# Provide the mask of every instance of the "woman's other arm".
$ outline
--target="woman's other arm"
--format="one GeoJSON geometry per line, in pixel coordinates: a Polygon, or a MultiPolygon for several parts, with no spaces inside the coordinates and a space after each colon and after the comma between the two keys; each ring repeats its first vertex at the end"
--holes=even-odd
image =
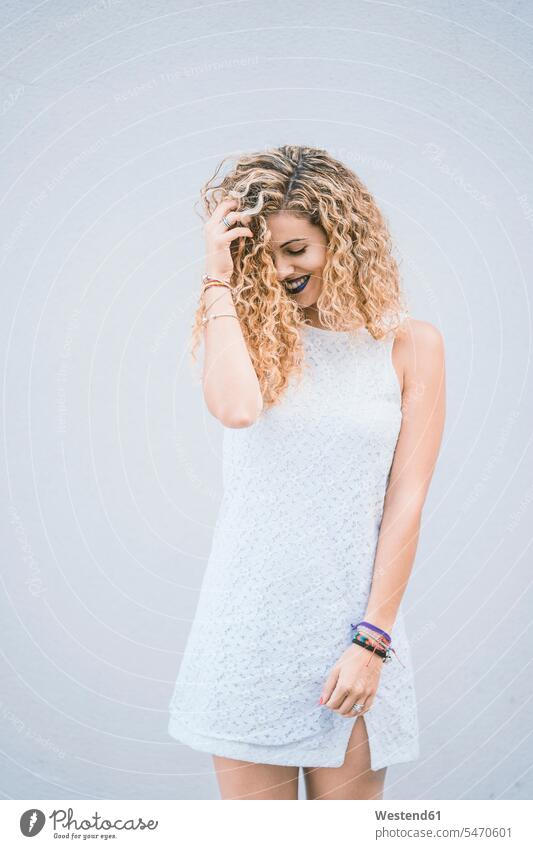
{"type": "Polygon", "coordinates": [[[403,417],[388,484],[375,559],[372,586],[364,618],[390,633],[411,573],[418,543],[422,512],[439,453],[445,421],[445,355],[443,339],[439,330],[427,322],[409,319],[407,323],[407,333],[394,341],[393,359],[403,373],[402,404],[403,417]]]}

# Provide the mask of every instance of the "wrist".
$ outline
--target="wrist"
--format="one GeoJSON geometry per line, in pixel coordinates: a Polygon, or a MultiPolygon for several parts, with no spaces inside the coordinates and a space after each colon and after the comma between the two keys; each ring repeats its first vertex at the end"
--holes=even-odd
{"type": "Polygon", "coordinates": [[[357,643],[352,641],[348,649],[349,652],[352,648],[354,654],[358,653],[361,658],[365,660],[366,665],[377,665],[380,670],[383,664],[383,659],[377,652],[373,652],[357,643]]]}
{"type": "Polygon", "coordinates": [[[230,283],[233,271],[218,271],[214,269],[206,269],[204,277],[205,275],[213,279],[218,280],[230,283]]]}
{"type": "Polygon", "coordinates": [[[391,634],[395,621],[396,617],[385,616],[378,613],[374,614],[369,612],[362,617],[361,621],[366,621],[389,634],[391,634]]]}
{"type": "Polygon", "coordinates": [[[203,299],[206,304],[210,304],[220,298],[233,303],[233,294],[231,290],[225,286],[210,286],[203,291],[203,299]]]}

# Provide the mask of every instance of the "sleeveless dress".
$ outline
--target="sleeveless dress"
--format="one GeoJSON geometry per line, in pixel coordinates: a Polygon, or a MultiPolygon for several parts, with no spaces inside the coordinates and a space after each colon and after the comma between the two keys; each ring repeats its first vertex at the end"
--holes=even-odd
{"type": "MultiPolygon", "coordinates": [[[[168,735],[195,749],[250,762],[308,767],[341,767],[356,716],[345,717],[318,703],[327,676],[352,639],[350,624],[363,620],[370,591],[384,498],[402,419],[400,387],[392,361],[393,332],[376,341],[367,330],[329,331],[306,325],[301,331],[305,355],[304,376],[299,386],[293,378],[279,404],[263,412],[253,426],[236,429],[223,427],[223,495],[195,614],[169,707],[168,735]]],[[[399,656],[384,664],[373,706],[361,717],[367,724],[372,770],[419,758],[419,730],[411,653],[401,603],[390,637],[399,656]]]]}

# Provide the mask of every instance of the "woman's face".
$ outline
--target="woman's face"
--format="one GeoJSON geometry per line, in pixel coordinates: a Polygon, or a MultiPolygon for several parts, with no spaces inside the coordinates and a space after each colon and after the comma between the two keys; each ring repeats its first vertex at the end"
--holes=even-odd
{"type": "Polygon", "coordinates": [[[310,306],[316,302],[322,286],[322,273],[326,260],[327,239],[326,234],[320,226],[314,225],[307,220],[287,212],[276,212],[267,217],[267,225],[270,232],[270,244],[279,281],[283,283],[288,293],[304,308],[310,306]]]}

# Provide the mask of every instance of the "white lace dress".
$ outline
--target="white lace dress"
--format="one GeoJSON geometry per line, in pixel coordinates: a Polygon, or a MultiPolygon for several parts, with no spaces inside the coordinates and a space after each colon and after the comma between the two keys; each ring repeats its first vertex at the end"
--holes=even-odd
{"type": "MultiPolygon", "coordinates": [[[[388,479],[402,418],[400,389],[391,357],[393,333],[377,342],[365,328],[352,332],[322,330],[308,326],[302,330],[307,370],[299,387],[293,379],[280,404],[264,412],[252,427],[223,430],[223,496],[194,618],[170,704],[169,735],[191,747],[217,755],[261,763],[317,767],[342,766],[356,714],[346,718],[317,703],[327,675],[351,640],[351,624],[364,619],[388,479]]],[[[390,637],[404,666],[395,657],[383,666],[375,702],[362,719],[367,722],[372,770],[419,758],[418,718],[411,657],[401,605],[390,637]]]]}

